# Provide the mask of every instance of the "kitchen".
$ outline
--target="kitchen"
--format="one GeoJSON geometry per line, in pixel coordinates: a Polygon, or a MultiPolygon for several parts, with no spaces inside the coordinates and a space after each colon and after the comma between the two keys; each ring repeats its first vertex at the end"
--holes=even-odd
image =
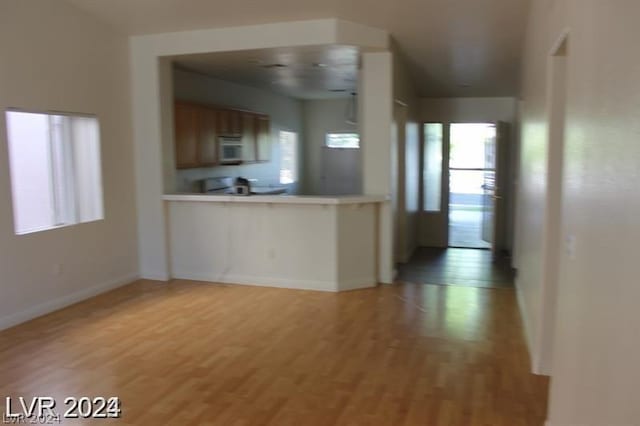
{"type": "Polygon", "coordinates": [[[328,48],[248,51],[206,55],[192,55],[174,60],[173,83],[175,150],[175,192],[203,192],[204,179],[216,177],[246,177],[259,192],[268,192],[265,188],[277,188],[289,194],[322,195],[353,195],[362,191],[358,184],[339,192],[331,182],[325,185],[322,181],[340,174],[344,179],[359,183],[361,171],[359,150],[341,151],[351,159],[343,171],[325,170],[325,137],[327,133],[358,134],[356,103],[358,50],[352,47],[339,46],[328,48]]]}
{"type": "Polygon", "coordinates": [[[370,287],[377,284],[377,254],[376,245],[379,204],[388,202],[386,196],[362,195],[362,171],[357,119],[358,49],[347,46],[327,46],[316,48],[279,49],[184,56],[174,59],[172,74],[173,137],[171,146],[165,146],[165,182],[165,209],[169,233],[170,268],[172,277],[205,281],[333,291],[370,287]]]}

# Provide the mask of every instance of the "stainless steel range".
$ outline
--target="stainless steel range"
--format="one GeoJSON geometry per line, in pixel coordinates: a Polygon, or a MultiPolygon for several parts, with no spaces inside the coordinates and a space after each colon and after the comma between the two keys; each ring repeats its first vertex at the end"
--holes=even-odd
{"type": "Polygon", "coordinates": [[[210,178],[204,179],[201,182],[201,192],[205,194],[214,195],[268,195],[275,195],[284,194],[288,191],[286,187],[278,186],[259,186],[255,185],[256,181],[255,179],[247,179],[248,183],[244,181],[240,181],[240,184],[236,184],[236,178],[228,177],[214,177],[210,178]],[[244,193],[248,190],[249,194],[244,193]]]}

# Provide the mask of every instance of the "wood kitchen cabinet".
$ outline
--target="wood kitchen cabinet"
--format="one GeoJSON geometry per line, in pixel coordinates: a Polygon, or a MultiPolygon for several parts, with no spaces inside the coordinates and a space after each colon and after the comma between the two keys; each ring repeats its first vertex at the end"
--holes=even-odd
{"type": "Polygon", "coordinates": [[[217,128],[219,136],[230,136],[230,131],[229,110],[218,110],[218,114],[217,118],[218,118],[217,128]]]}
{"type": "Polygon", "coordinates": [[[271,138],[270,121],[268,116],[258,115],[256,118],[256,141],[257,161],[266,162],[270,160],[271,150],[271,138]]]}
{"type": "Polygon", "coordinates": [[[174,124],[175,136],[175,146],[176,168],[189,168],[198,167],[198,107],[191,104],[176,102],[174,110],[175,120],[174,124]]]}
{"type": "Polygon", "coordinates": [[[242,124],[242,156],[244,162],[255,162],[257,158],[256,155],[256,142],[257,138],[256,131],[256,114],[245,112],[241,114],[242,124]]]}
{"type": "Polygon", "coordinates": [[[219,109],[218,112],[218,128],[217,126],[219,136],[231,136],[236,137],[241,136],[243,132],[242,121],[242,114],[240,111],[225,109],[219,109]]]}
{"type": "Polygon", "coordinates": [[[243,123],[243,113],[239,111],[229,110],[229,122],[228,126],[229,128],[230,136],[242,136],[244,128],[243,123]]]}
{"type": "Polygon", "coordinates": [[[217,164],[218,156],[218,139],[217,122],[218,110],[202,107],[201,107],[198,110],[198,121],[197,125],[198,129],[197,147],[198,157],[198,163],[200,167],[212,166],[217,164]]]}
{"type": "Polygon", "coordinates": [[[234,110],[182,101],[176,101],[174,107],[174,119],[176,167],[180,169],[204,167],[210,167],[219,164],[219,137],[224,136],[240,137],[243,145],[243,162],[247,163],[264,162],[270,160],[271,146],[270,121],[268,116],[251,112],[234,110]]]}
{"type": "Polygon", "coordinates": [[[195,104],[183,102],[176,102],[174,106],[175,153],[176,161],[176,167],[180,169],[212,166],[217,164],[217,111],[212,109],[195,104]]]}

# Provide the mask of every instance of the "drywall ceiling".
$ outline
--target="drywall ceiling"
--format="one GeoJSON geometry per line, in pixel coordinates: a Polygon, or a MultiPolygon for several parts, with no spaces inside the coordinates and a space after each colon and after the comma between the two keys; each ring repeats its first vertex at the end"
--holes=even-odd
{"type": "Polygon", "coordinates": [[[358,48],[350,46],[319,46],[317,47],[303,47],[253,50],[205,54],[186,55],[172,58],[176,67],[202,73],[220,79],[265,89],[288,96],[300,99],[324,99],[349,97],[350,93],[356,91],[358,67],[358,48]]]}
{"type": "Polygon", "coordinates": [[[513,96],[517,94],[521,51],[530,0],[277,0],[238,0],[230,1],[194,0],[66,0],[78,7],[100,18],[128,34],[144,34],[308,19],[339,18],[387,30],[393,37],[406,61],[421,96],[440,97],[469,96],[513,96]]]}

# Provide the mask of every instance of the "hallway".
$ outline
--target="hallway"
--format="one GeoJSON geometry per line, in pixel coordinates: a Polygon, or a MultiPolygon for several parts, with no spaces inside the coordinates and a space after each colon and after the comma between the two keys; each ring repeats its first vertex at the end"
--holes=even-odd
{"type": "Polygon", "coordinates": [[[122,402],[122,424],[300,425],[311,426],[347,425],[542,426],[546,413],[548,378],[530,374],[528,356],[513,288],[499,289],[403,284],[335,294],[320,292],[209,284],[177,280],[165,285],[142,280],[0,333],[0,394],[16,397],[33,394],[49,395],[60,401],[67,395],[116,395],[122,402]]]}
{"type": "Polygon", "coordinates": [[[506,259],[501,259],[496,262],[492,262],[492,253],[488,250],[451,248],[447,249],[431,248],[419,248],[407,264],[400,265],[398,272],[398,281],[411,283],[439,285],[494,288],[513,288],[513,275],[506,259]]]}
{"type": "Polygon", "coordinates": [[[482,230],[483,212],[480,208],[474,209],[467,206],[459,206],[451,205],[449,215],[449,247],[479,249],[487,249],[491,248],[491,244],[482,239],[482,230]]]}

